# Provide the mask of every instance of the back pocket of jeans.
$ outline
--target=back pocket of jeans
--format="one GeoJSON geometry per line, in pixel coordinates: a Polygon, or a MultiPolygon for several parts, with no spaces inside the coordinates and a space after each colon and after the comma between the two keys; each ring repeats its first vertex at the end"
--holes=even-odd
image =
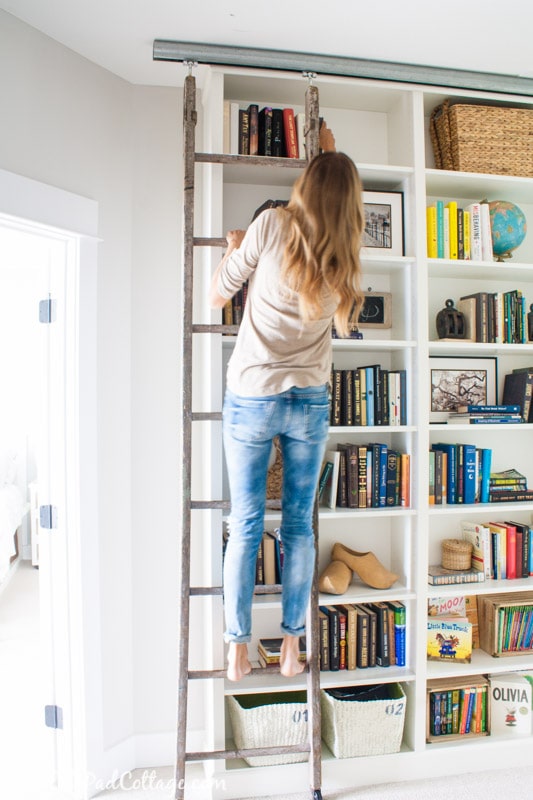
{"type": "Polygon", "coordinates": [[[304,406],[305,422],[305,437],[308,442],[321,443],[327,438],[329,426],[330,414],[329,404],[322,403],[320,404],[307,404],[304,406]]]}
{"type": "Polygon", "coordinates": [[[270,429],[276,406],[276,400],[238,398],[234,397],[224,409],[224,425],[234,439],[245,442],[260,441],[275,435],[270,429]]]}

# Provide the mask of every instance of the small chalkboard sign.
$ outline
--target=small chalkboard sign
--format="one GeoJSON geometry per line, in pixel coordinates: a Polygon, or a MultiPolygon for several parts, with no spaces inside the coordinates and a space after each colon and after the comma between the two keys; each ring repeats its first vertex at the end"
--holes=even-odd
{"type": "Polygon", "coordinates": [[[391,294],[382,292],[365,292],[365,297],[358,321],[358,326],[362,328],[390,328],[392,323],[392,316],[391,312],[392,308],[391,294]]]}

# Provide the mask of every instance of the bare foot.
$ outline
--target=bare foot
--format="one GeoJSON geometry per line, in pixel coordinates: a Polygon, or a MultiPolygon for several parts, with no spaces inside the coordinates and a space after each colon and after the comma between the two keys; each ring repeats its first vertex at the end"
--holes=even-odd
{"type": "Polygon", "coordinates": [[[284,636],[282,644],[280,658],[280,671],[283,676],[288,677],[292,677],[303,672],[305,668],[305,663],[298,660],[299,650],[299,637],[293,636],[284,636]]]}
{"type": "Polygon", "coordinates": [[[237,643],[231,642],[229,646],[228,657],[228,663],[227,676],[230,681],[237,681],[241,680],[243,676],[250,673],[252,668],[248,658],[247,643],[237,643]]]}

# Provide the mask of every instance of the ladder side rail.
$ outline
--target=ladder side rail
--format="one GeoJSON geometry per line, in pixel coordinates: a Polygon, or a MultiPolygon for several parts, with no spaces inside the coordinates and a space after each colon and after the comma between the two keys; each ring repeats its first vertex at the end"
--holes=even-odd
{"type": "MultiPolygon", "coordinates": [[[[307,613],[306,636],[308,660],[307,686],[309,740],[309,767],[310,795],[313,800],[321,800],[321,757],[322,753],[321,732],[320,677],[319,655],[318,586],[318,555],[319,527],[318,498],[316,495],[313,512],[313,523],[315,558],[311,594],[307,613]]],[[[311,161],[319,152],[319,99],[318,88],[312,84],[313,73],[308,73],[309,83],[305,93],[305,142],[307,162],[311,161]]]]}
{"type": "Polygon", "coordinates": [[[182,274],[182,389],[182,510],[179,619],[180,628],[178,640],[178,690],[177,713],[176,800],[183,800],[185,780],[187,719],[190,592],[190,565],[192,446],[191,414],[192,410],[192,327],[193,269],[194,245],[193,241],[194,219],[194,172],[195,128],[197,119],[196,102],[196,80],[190,73],[184,80],[184,199],[184,216],[183,239],[184,254],[182,274]]]}

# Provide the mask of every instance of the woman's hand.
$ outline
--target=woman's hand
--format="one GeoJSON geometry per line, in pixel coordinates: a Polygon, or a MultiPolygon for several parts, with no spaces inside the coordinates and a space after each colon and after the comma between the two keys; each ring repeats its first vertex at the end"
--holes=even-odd
{"type": "Polygon", "coordinates": [[[235,229],[227,232],[226,237],[228,245],[227,249],[222,259],[214,272],[211,282],[209,294],[209,301],[211,308],[223,308],[228,300],[218,294],[218,281],[221,270],[224,264],[234,250],[238,248],[242,242],[246,231],[235,229]]]}
{"type": "Polygon", "coordinates": [[[226,240],[230,250],[237,249],[241,244],[245,234],[245,230],[236,229],[228,231],[226,235],[226,240]]]}

